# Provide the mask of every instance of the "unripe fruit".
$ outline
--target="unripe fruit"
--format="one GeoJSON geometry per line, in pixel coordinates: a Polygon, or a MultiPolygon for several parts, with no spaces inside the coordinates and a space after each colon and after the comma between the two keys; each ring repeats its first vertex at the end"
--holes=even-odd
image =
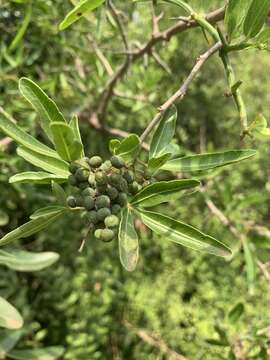
{"type": "Polygon", "coordinates": [[[94,187],[96,186],[95,175],[94,173],[90,172],[88,179],[88,182],[90,186],[94,187]]]}
{"type": "Polygon", "coordinates": [[[110,184],[115,185],[113,186],[117,186],[118,185],[121,178],[121,175],[119,174],[112,174],[109,179],[110,184]]]}
{"type": "Polygon", "coordinates": [[[95,196],[95,190],[89,187],[85,188],[82,192],[82,195],[85,196],[91,196],[91,197],[95,196]]]}
{"type": "Polygon", "coordinates": [[[75,208],[77,204],[76,205],[76,201],[75,197],[71,196],[70,195],[67,199],[67,205],[71,208],[75,208]]]}
{"type": "Polygon", "coordinates": [[[96,211],[91,211],[87,213],[87,218],[90,223],[94,224],[94,225],[98,223],[99,219],[98,221],[98,216],[96,211]]]}
{"type": "Polygon", "coordinates": [[[89,161],[89,165],[94,168],[98,168],[102,163],[102,158],[98,156],[94,156],[90,158],[89,161]]]}
{"type": "Polygon", "coordinates": [[[126,180],[122,177],[121,178],[117,186],[118,190],[119,190],[123,192],[127,192],[128,190],[128,185],[126,180]]]}
{"type": "Polygon", "coordinates": [[[111,157],[111,162],[114,167],[119,169],[125,166],[125,161],[119,156],[115,156],[115,155],[111,157]]]}
{"type": "Polygon", "coordinates": [[[101,235],[101,240],[105,242],[109,242],[112,241],[115,236],[115,234],[113,230],[109,229],[103,229],[101,235]]]}
{"type": "Polygon", "coordinates": [[[129,171],[125,171],[123,174],[124,179],[130,184],[131,183],[134,181],[134,175],[132,171],[128,170],[129,171]]]}
{"type": "Polygon", "coordinates": [[[77,184],[77,180],[75,176],[74,175],[70,175],[68,179],[69,184],[73,186],[76,186],[77,184]]]}
{"type": "Polygon", "coordinates": [[[123,192],[119,193],[117,200],[116,198],[117,203],[123,207],[124,206],[127,204],[127,194],[123,192]]]}
{"type": "Polygon", "coordinates": [[[101,239],[102,229],[97,229],[96,231],[95,229],[94,235],[97,239],[101,239]]]}
{"type": "Polygon", "coordinates": [[[109,215],[111,216],[106,217],[104,221],[106,227],[111,228],[115,227],[119,225],[119,221],[118,217],[114,215],[109,215]]]}
{"type": "Polygon", "coordinates": [[[112,165],[110,160],[106,160],[100,167],[100,169],[106,172],[107,172],[111,169],[112,165]]]}
{"type": "Polygon", "coordinates": [[[100,184],[96,184],[96,188],[98,192],[99,196],[100,194],[104,194],[107,190],[107,184],[102,185],[100,184]]]}
{"type": "Polygon", "coordinates": [[[71,163],[69,166],[69,171],[73,174],[75,174],[77,170],[79,167],[79,165],[75,163],[71,163]]]}
{"type": "Polygon", "coordinates": [[[119,212],[120,214],[121,208],[122,207],[118,204],[114,204],[112,207],[112,214],[117,215],[119,212]]]}
{"type": "Polygon", "coordinates": [[[106,195],[102,195],[98,197],[97,197],[96,201],[96,205],[97,209],[104,208],[109,208],[110,206],[110,198],[106,195]]]}
{"type": "Polygon", "coordinates": [[[82,182],[78,185],[81,190],[83,190],[89,186],[88,182],[82,182]]]}
{"type": "Polygon", "coordinates": [[[110,209],[106,208],[102,208],[98,210],[97,213],[97,217],[99,221],[104,221],[104,220],[107,216],[111,215],[111,213],[110,209]]]}
{"type": "Polygon", "coordinates": [[[107,175],[102,171],[98,171],[97,173],[96,171],[95,177],[96,183],[100,185],[105,185],[107,182],[107,175]]]}
{"type": "Polygon", "coordinates": [[[95,202],[93,198],[89,196],[88,196],[84,198],[84,206],[86,210],[92,210],[95,206],[95,202]]]}
{"type": "Polygon", "coordinates": [[[117,198],[118,196],[118,190],[116,188],[112,187],[111,187],[107,189],[107,193],[111,200],[113,200],[117,198]]]}
{"type": "Polygon", "coordinates": [[[133,181],[132,184],[130,184],[128,188],[130,193],[132,194],[136,194],[139,190],[139,184],[135,181],[133,181]]]}
{"type": "Polygon", "coordinates": [[[84,202],[82,197],[81,196],[77,196],[76,199],[76,204],[78,207],[82,207],[84,202]]]}
{"type": "Polygon", "coordinates": [[[84,182],[88,180],[89,172],[87,169],[79,168],[76,172],[75,176],[78,181],[80,182],[84,182]]]}

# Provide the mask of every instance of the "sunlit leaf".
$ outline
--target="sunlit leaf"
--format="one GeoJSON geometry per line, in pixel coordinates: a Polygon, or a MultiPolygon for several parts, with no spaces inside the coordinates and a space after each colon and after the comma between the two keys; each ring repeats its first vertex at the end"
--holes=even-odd
{"type": "Polygon", "coordinates": [[[243,26],[243,22],[246,16],[249,9],[250,4],[252,0],[229,0],[228,3],[226,10],[225,16],[225,20],[224,20],[226,27],[229,41],[232,37],[236,37],[241,34],[243,26]]]}
{"type": "Polygon", "coordinates": [[[51,206],[44,207],[39,209],[33,213],[30,217],[30,219],[37,219],[37,218],[46,216],[56,214],[60,212],[63,212],[68,211],[68,208],[63,206],[55,205],[49,205],[51,206]]]}
{"type": "Polygon", "coordinates": [[[128,271],[134,271],[136,267],[139,255],[139,251],[138,236],[134,227],[134,218],[129,207],[123,210],[120,224],[118,237],[119,241],[119,250],[120,260],[124,268],[128,271]]]}
{"type": "Polygon", "coordinates": [[[171,153],[167,153],[163,155],[162,155],[159,157],[150,159],[148,162],[148,167],[150,171],[154,172],[160,168],[165,164],[167,163],[167,162],[171,157],[171,153]]]}
{"type": "Polygon", "coordinates": [[[109,143],[109,149],[112,154],[115,154],[118,147],[120,146],[121,142],[117,139],[111,139],[109,143]]]}
{"type": "Polygon", "coordinates": [[[50,252],[36,253],[20,250],[10,249],[8,252],[0,250],[0,265],[4,265],[13,270],[25,272],[38,271],[42,270],[50,266],[55,263],[59,259],[59,255],[54,252],[50,252]]]}
{"type": "Polygon", "coordinates": [[[58,182],[65,182],[66,178],[61,176],[48,173],[44,172],[26,172],[22,173],[19,173],[9,178],[9,183],[23,183],[44,184],[50,184],[52,180],[53,181],[58,182]]]}
{"type": "Polygon", "coordinates": [[[114,153],[117,155],[121,156],[125,161],[129,161],[133,160],[139,148],[140,144],[140,142],[139,137],[135,134],[130,134],[130,135],[120,142],[120,144],[114,148],[114,153]]]}
{"type": "Polygon", "coordinates": [[[203,171],[215,168],[232,164],[250,158],[256,154],[256,150],[248,149],[250,150],[234,150],[222,152],[195,155],[179,158],[172,159],[165,163],[162,167],[163,170],[176,171],[185,171],[189,172],[196,171],[203,171]]]}
{"type": "Polygon", "coordinates": [[[65,29],[75,22],[79,20],[82,16],[91,11],[92,11],[103,3],[104,3],[105,0],[82,0],[78,5],[74,7],[74,9],[69,12],[66,16],[64,20],[60,23],[59,27],[60,31],[65,29]]]}
{"type": "Polygon", "coordinates": [[[137,193],[131,201],[131,204],[135,206],[149,207],[157,205],[162,203],[167,202],[181,195],[181,191],[193,188],[199,186],[201,182],[194,180],[173,180],[171,181],[164,181],[151,184],[145,187],[139,192],[137,193]]]}
{"type": "Polygon", "coordinates": [[[270,9],[270,0],[253,0],[248,11],[244,24],[244,33],[248,39],[256,36],[260,31],[264,25],[265,22],[270,9]]]}
{"type": "Polygon", "coordinates": [[[269,41],[270,39],[270,27],[267,27],[261,31],[256,37],[255,39],[257,43],[265,43],[269,41]]]}
{"type": "Polygon", "coordinates": [[[270,129],[268,126],[267,121],[263,115],[262,114],[258,114],[260,115],[257,115],[254,121],[250,124],[249,129],[249,133],[254,136],[257,137],[269,137],[270,135],[270,129]]]}
{"type": "Polygon", "coordinates": [[[74,115],[71,120],[69,124],[69,125],[73,131],[74,135],[75,135],[75,139],[77,140],[80,145],[81,150],[80,152],[80,156],[77,157],[78,159],[83,157],[85,156],[84,149],[81,136],[79,125],[79,121],[77,116],[75,115],[74,115]]]}
{"type": "Polygon", "coordinates": [[[219,241],[210,236],[203,233],[195,228],[191,226],[175,220],[167,216],[157,213],[138,209],[141,219],[145,225],[149,227],[151,230],[159,235],[162,235],[164,240],[169,240],[192,249],[223,257],[231,256],[231,250],[225,245],[219,241]]]}
{"type": "Polygon", "coordinates": [[[58,346],[54,346],[52,347],[47,347],[42,349],[24,350],[14,350],[12,351],[8,354],[9,358],[17,360],[55,360],[61,358],[65,350],[63,347],[58,346]]]}
{"type": "Polygon", "coordinates": [[[3,327],[9,329],[20,329],[23,325],[23,320],[21,316],[17,310],[8,302],[4,299],[5,298],[0,297],[0,327],[3,327]]]}

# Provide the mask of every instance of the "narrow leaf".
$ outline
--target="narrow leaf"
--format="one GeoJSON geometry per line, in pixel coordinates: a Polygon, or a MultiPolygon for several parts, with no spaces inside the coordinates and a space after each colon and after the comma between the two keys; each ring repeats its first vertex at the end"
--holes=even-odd
{"type": "Polygon", "coordinates": [[[115,153],[116,155],[120,155],[125,161],[129,161],[133,160],[138,150],[140,145],[140,141],[138,136],[135,134],[130,134],[128,137],[121,141],[119,145],[115,148],[115,153]]]}
{"type": "Polygon", "coordinates": [[[4,299],[5,298],[0,297],[0,327],[3,327],[9,329],[18,329],[22,327],[23,325],[23,320],[21,316],[17,310],[8,302],[4,299]]]}
{"type": "Polygon", "coordinates": [[[75,144],[75,135],[71,127],[68,125],[62,122],[52,122],[50,126],[53,138],[53,141],[57,152],[63,160],[70,161],[77,160],[78,158],[81,154],[81,150],[80,143],[77,142],[77,140],[75,144]],[[74,149],[71,149],[74,147],[74,143],[76,148],[78,148],[77,154],[76,155],[76,150],[75,148],[75,153],[76,157],[74,159],[74,149]]]}
{"type": "Polygon", "coordinates": [[[191,226],[175,220],[171,218],[161,214],[140,209],[138,209],[142,222],[147,226],[153,231],[159,235],[162,235],[164,239],[167,239],[192,249],[223,257],[231,256],[231,250],[225,245],[219,241],[210,236],[203,233],[191,226]]]}
{"type": "Polygon", "coordinates": [[[243,315],[244,311],[244,306],[242,302],[239,302],[229,311],[228,316],[228,320],[231,324],[235,324],[240,318],[243,315]]]}
{"type": "Polygon", "coordinates": [[[159,157],[150,159],[148,162],[148,167],[150,171],[154,172],[158,170],[160,168],[165,164],[167,163],[167,162],[171,157],[171,153],[167,153],[163,155],[162,155],[159,157]]]}
{"type": "Polygon", "coordinates": [[[44,172],[25,172],[14,175],[10,178],[9,179],[9,183],[21,183],[42,184],[50,184],[52,180],[53,181],[58,182],[65,182],[66,178],[62,176],[52,174],[44,172]]]}
{"type": "Polygon", "coordinates": [[[250,150],[234,150],[223,152],[203,154],[189,156],[180,158],[176,158],[165,163],[162,167],[163,170],[176,171],[186,171],[190,172],[195,171],[203,171],[215,168],[232,164],[250,158],[256,154],[256,150],[248,149],[250,150]]]}
{"type": "Polygon", "coordinates": [[[268,28],[263,29],[256,37],[255,39],[257,43],[265,43],[269,41],[270,39],[270,27],[266,27],[268,28]]]}
{"type": "Polygon", "coordinates": [[[13,270],[18,271],[24,272],[39,271],[44,269],[50,266],[60,259],[58,253],[52,252],[34,253],[26,251],[20,250],[16,250],[12,249],[7,252],[0,250],[0,265],[4,265],[13,270]]]}
{"type": "Polygon", "coordinates": [[[30,236],[49,226],[49,225],[63,215],[64,211],[60,210],[56,213],[54,213],[50,215],[39,217],[35,219],[28,222],[12,231],[0,239],[0,246],[6,245],[10,243],[19,239],[25,238],[30,236]]]}
{"type": "Polygon", "coordinates": [[[171,200],[176,198],[177,194],[180,196],[182,190],[186,190],[200,185],[200,182],[195,180],[174,180],[170,181],[164,181],[152,184],[145,187],[138,193],[135,196],[131,201],[131,204],[135,206],[149,207],[157,205],[165,202],[169,202],[171,200]]]}
{"type": "Polygon", "coordinates": [[[77,158],[81,158],[85,156],[84,149],[83,145],[80,131],[79,124],[78,116],[74,115],[71,120],[69,126],[70,124],[71,129],[72,129],[75,136],[75,138],[81,145],[81,153],[79,157],[77,158]]]}
{"type": "Polygon", "coordinates": [[[106,0],[83,0],[71,11],[66,15],[65,19],[61,22],[59,26],[59,30],[63,30],[65,29],[78,20],[84,15],[89,12],[93,10],[102,4],[106,0]]]}
{"type": "Polygon", "coordinates": [[[54,205],[50,205],[52,206],[49,206],[39,209],[33,213],[30,217],[30,219],[35,219],[46,216],[56,214],[60,212],[64,212],[68,210],[68,208],[63,206],[54,205]]]}
{"type": "Polygon", "coordinates": [[[69,177],[68,163],[60,159],[56,159],[45,155],[39,154],[24,147],[19,147],[17,150],[18,155],[20,156],[30,163],[44,170],[65,178],[69,177]]]}
{"type": "Polygon", "coordinates": [[[177,110],[175,106],[173,106],[164,113],[162,118],[154,134],[151,142],[149,155],[149,159],[161,157],[159,156],[164,155],[164,151],[172,140],[175,133],[175,129],[177,117],[177,110]]]}
{"type": "Polygon", "coordinates": [[[48,137],[52,140],[52,135],[50,127],[50,122],[66,122],[65,119],[55,103],[45,93],[38,85],[31,80],[27,78],[21,78],[19,82],[19,89],[21,93],[37,112],[40,117],[42,127],[48,137]]]}
{"type": "Polygon", "coordinates": [[[9,358],[17,360],[55,360],[61,358],[64,352],[64,348],[59,346],[56,346],[52,347],[47,347],[42,349],[24,350],[14,350],[12,351],[8,354],[9,358]]]}
{"type": "Polygon", "coordinates": [[[18,46],[21,42],[26,32],[31,20],[32,12],[32,3],[30,0],[29,2],[26,9],[26,13],[22,23],[17,32],[16,35],[12,41],[12,42],[9,47],[9,50],[12,51],[18,47],[18,46]]]}
{"type": "Polygon", "coordinates": [[[66,200],[67,196],[64,190],[59,184],[54,181],[53,180],[51,184],[52,188],[52,191],[57,200],[59,204],[64,205],[66,205],[66,200]]]}
{"type": "Polygon", "coordinates": [[[58,154],[52,149],[43,144],[33,137],[25,132],[18,126],[17,126],[13,120],[4,110],[0,108],[0,115],[4,115],[0,117],[0,130],[19,144],[33,151],[52,157],[59,158],[58,154]]]}
{"type": "Polygon", "coordinates": [[[229,0],[226,10],[225,16],[225,20],[224,21],[226,26],[229,42],[232,38],[242,34],[241,33],[243,30],[243,22],[246,16],[250,6],[251,0],[229,0]]]}
{"type": "Polygon", "coordinates": [[[244,34],[245,34],[247,38],[252,38],[256,36],[260,31],[264,25],[265,22],[270,9],[270,0],[253,0],[251,4],[244,23],[244,34]]]}
{"type": "Polygon", "coordinates": [[[128,208],[123,210],[120,224],[119,229],[119,233],[118,237],[119,241],[119,251],[120,259],[121,263],[126,270],[130,272],[134,271],[136,267],[139,255],[139,251],[138,236],[135,229],[134,224],[134,219],[130,209],[128,208]]]}
{"type": "Polygon", "coordinates": [[[248,128],[250,134],[256,137],[269,137],[270,135],[270,128],[268,128],[267,120],[265,118],[262,114],[258,114],[253,122],[250,124],[249,129],[248,128]]]}

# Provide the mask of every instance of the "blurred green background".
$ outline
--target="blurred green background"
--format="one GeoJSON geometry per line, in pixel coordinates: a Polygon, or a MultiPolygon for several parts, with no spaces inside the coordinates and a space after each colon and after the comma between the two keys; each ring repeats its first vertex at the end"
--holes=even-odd
{"type": "MultiPolygon", "coordinates": [[[[219,327],[224,327],[236,355],[248,349],[251,357],[241,359],[266,359],[270,344],[269,284],[257,266],[255,272],[255,281],[247,276],[246,261],[242,250],[237,251],[233,259],[229,261],[201,254],[173,244],[140,228],[140,260],[137,270],[131,274],[122,269],[118,257],[117,243],[103,244],[90,240],[82,254],[78,253],[82,234],[81,223],[69,217],[53,225],[50,229],[19,244],[20,248],[35,251],[49,250],[58,252],[61,256],[59,262],[48,269],[38,273],[26,274],[0,268],[0,295],[10,300],[24,316],[26,332],[18,347],[62,345],[67,349],[63,359],[115,359],[142,360],[181,359],[180,354],[191,360],[230,359],[229,348],[208,340],[218,338],[219,327]],[[239,301],[244,302],[245,312],[235,325],[227,321],[227,312],[239,301]],[[263,329],[265,337],[262,341],[256,334],[263,329]]],[[[29,0],[2,1],[0,5],[0,105],[16,119],[21,126],[38,137],[42,136],[36,121],[36,115],[18,93],[18,79],[24,75],[36,81],[58,104],[67,117],[86,110],[80,124],[87,153],[107,156],[109,135],[98,132],[89,125],[87,119],[108,79],[107,74],[96,53],[96,45],[115,70],[124,60],[124,48],[114,20],[104,6],[63,32],[58,32],[58,25],[72,6],[69,1],[29,0]],[[22,23],[26,16],[30,18],[21,40],[14,46],[14,38],[22,28],[22,23]]],[[[158,45],[155,50],[166,65],[165,69],[150,56],[145,56],[133,65],[124,79],[117,87],[118,95],[110,102],[107,119],[109,126],[140,134],[153,117],[157,108],[177,89],[192,67],[197,57],[209,47],[200,29],[193,29],[158,45]]],[[[246,146],[259,149],[257,157],[203,177],[209,199],[227,216],[249,244],[255,261],[269,262],[270,234],[268,229],[270,196],[269,165],[269,142],[246,139],[246,146]]],[[[201,74],[193,83],[186,97],[178,107],[177,141],[182,154],[238,148],[242,145],[239,139],[240,128],[237,112],[231,98],[225,97],[227,85],[220,59],[216,55],[205,66],[201,74]]],[[[26,171],[30,166],[17,157],[15,145],[11,143],[0,150],[0,236],[26,221],[33,211],[51,201],[50,190],[45,186],[7,185],[9,177],[20,170],[26,171]]],[[[260,111],[267,117],[270,111],[269,53],[252,50],[231,55],[238,79],[243,81],[242,88],[251,122],[260,111]]],[[[187,222],[225,242],[235,249],[239,247],[240,239],[234,236],[208,208],[204,194],[199,192],[165,206],[166,213],[187,222]]],[[[115,0],[114,4],[119,9],[132,47],[137,48],[151,37],[151,13],[149,4],[115,0]]],[[[160,25],[163,30],[175,22],[173,18],[182,15],[176,7],[160,4],[156,11],[165,13],[160,25]]],[[[206,1],[192,0],[193,7],[207,12],[224,5],[224,1],[206,1]]]]}

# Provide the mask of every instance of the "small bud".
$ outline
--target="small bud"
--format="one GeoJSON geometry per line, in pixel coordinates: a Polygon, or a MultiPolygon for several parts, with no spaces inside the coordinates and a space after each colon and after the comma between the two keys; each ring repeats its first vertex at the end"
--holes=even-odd
{"type": "Polygon", "coordinates": [[[76,196],[76,203],[77,207],[82,207],[84,203],[83,198],[80,196],[76,196]]]}
{"type": "Polygon", "coordinates": [[[152,175],[152,172],[150,170],[146,169],[144,173],[144,178],[147,180],[151,179],[152,175]]]}
{"type": "Polygon", "coordinates": [[[128,185],[126,180],[122,177],[121,178],[118,184],[117,185],[118,190],[122,191],[123,192],[127,192],[128,190],[128,185]]]}
{"type": "Polygon", "coordinates": [[[79,168],[76,172],[75,176],[77,180],[77,181],[82,182],[84,182],[88,180],[89,172],[89,170],[81,168],[79,168]]]}
{"type": "Polygon", "coordinates": [[[132,184],[131,183],[128,187],[130,193],[134,195],[135,194],[139,191],[139,184],[135,181],[133,181],[132,184]]]}
{"type": "Polygon", "coordinates": [[[88,196],[84,198],[84,206],[86,210],[92,210],[95,206],[95,202],[93,198],[89,196],[88,196]]]}
{"type": "Polygon", "coordinates": [[[106,227],[111,228],[115,227],[119,225],[119,221],[118,217],[114,215],[109,215],[111,216],[106,217],[104,221],[106,227]]]}
{"type": "Polygon", "coordinates": [[[107,182],[107,175],[102,171],[97,171],[95,174],[95,179],[97,184],[101,185],[105,185],[107,182]]]}
{"type": "Polygon", "coordinates": [[[88,179],[88,182],[91,187],[95,187],[96,186],[95,175],[94,173],[90,172],[88,179]]]}
{"type": "Polygon", "coordinates": [[[121,175],[119,174],[115,174],[116,173],[112,174],[109,178],[109,181],[111,185],[117,186],[118,185],[121,178],[121,175]]]}
{"type": "Polygon", "coordinates": [[[111,162],[113,166],[114,167],[119,169],[125,166],[125,161],[119,156],[115,156],[115,155],[111,157],[111,162]]]}
{"type": "Polygon", "coordinates": [[[75,197],[71,196],[70,195],[67,199],[67,205],[71,208],[75,208],[77,206],[75,197]]]}
{"type": "Polygon", "coordinates": [[[97,197],[96,201],[96,205],[97,209],[104,208],[109,208],[110,206],[110,198],[106,195],[102,195],[98,197],[97,197]]]}
{"type": "Polygon", "coordinates": [[[104,220],[107,216],[111,215],[111,213],[110,209],[106,208],[102,208],[98,210],[97,213],[97,217],[99,221],[104,221],[104,220]]]}
{"type": "Polygon", "coordinates": [[[98,156],[94,156],[90,158],[89,161],[89,165],[94,168],[98,168],[102,163],[102,158],[98,156]]]}

